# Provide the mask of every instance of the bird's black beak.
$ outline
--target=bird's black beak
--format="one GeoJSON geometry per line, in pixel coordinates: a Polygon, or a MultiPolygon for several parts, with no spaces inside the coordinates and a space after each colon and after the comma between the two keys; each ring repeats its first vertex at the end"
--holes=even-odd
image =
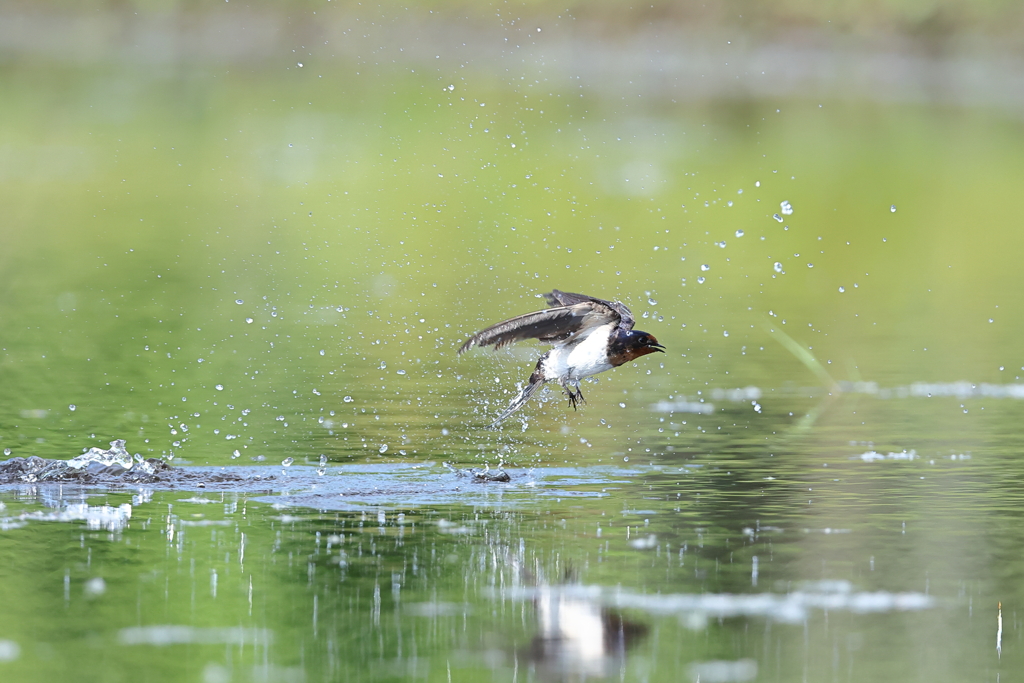
{"type": "Polygon", "coordinates": [[[659,343],[655,342],[648,345],[648,346],[658,352],[665,352],[665,347],[659,343]]]}

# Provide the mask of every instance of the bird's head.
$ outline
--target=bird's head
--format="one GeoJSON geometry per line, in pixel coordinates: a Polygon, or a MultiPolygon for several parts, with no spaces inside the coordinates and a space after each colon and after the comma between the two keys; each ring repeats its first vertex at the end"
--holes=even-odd
{"type": "Polygon", "coordinates": [[[664,352],[664,348],[653,335],[639,330],[633,330],[618,342],[611,351],[613,365],[620,365],[645,355],[657,352],[664,352]]]}
{"type": "Polygon", "coordinates": [[[655,337],[648,333],[640,331],[634,331],[634,336],[630,341],[630,345],[634,350],[637,357],[656,352],[664,352],[665,347],[659,343],[655,337]]]}

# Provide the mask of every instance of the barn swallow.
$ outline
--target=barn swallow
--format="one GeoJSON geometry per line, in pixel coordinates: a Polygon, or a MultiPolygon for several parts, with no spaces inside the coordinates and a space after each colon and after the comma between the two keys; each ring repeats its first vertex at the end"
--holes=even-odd
{"type": "Polygon", "coordinates": [[[546,343],[553,344],[554,348],[541,355],[528,383],[489,427],[493,429],[527,402],[539,387],[548,382],[557,381],[566,392],[570,404],[574,409],[584,401],[580,388],[580,380],[619,366],[646,354],[665,351],[652,334],[633,329],[635,321],[631,312],[624,304],[556,290],[544,295],[550,308],[518,316],[491,326],[471,336],[458,350],[459,355],[476,346],[493,346],[497,349],[517,341],[534,338],[546,343]]]}

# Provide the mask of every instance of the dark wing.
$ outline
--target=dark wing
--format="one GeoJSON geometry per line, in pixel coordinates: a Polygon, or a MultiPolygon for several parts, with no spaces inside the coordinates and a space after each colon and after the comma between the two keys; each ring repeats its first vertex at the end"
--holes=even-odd
{"type": "Polygon", "coordinates": [[[619,328],[627,332],[633,329],[635,321],[629,308],[618,302],[612,302],[589,296],[575,293],[563,292],[557,289],[544,295],[550,306],[567,306],[584,302],[592,302],[606,307],[619,316],[619,328]]]}
{"type": "Polygon", "coordinates": [[[458,351],[460,355],[474,346],[486,346],[493,345],[497,348],[519,341],[534,338],[544,342],[555,343],[568,339],[582,330],[617,321],[620,316],[605,302],[600,302],[588,299],[569,305],[563,305],[523,315],[501,322],[475,334],[466,341],[458,351]]]}

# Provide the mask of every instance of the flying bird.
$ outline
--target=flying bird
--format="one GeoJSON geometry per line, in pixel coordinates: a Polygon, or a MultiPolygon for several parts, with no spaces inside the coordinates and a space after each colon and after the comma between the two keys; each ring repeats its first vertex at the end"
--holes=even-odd
{"type": "Polygon", "coordinates": [[[539,387],[548,382],[557,381],[565,390],[571,406],[575,409],[579,403],[585,403],[580,388],[580,380],[619,366],[644,355],[665,350],[652,334],[633,329],[635,318],[624,304],[556,289],[544,295],[550,308],[518,316],[491,326],[471,336],[458,350],[459,355],[476,346],[492,346],[496,349],[524,339],[537,339],[555,347],[541,355],[527,384],[489,427],[493,430],[504,420],[527,403],[539,387]]]}

